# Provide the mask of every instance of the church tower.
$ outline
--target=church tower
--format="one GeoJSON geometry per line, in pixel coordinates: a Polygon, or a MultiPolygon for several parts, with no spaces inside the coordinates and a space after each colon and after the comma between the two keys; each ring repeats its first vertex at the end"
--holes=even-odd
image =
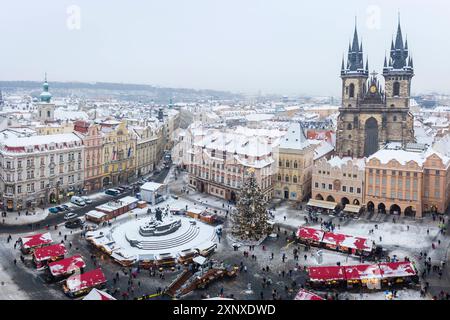
{"type": "Polygon", "coordinates": [[[390,56],[388,60],[385,56],[383,74],[385,81],[386,106],[390,111],[391,116],[389,130],[390,141],[402,142],[402,144],[414,141],[413,117],[409,110],[409,106],[411,91],[411,81],[414,76],[413,60],[409,53],[408,45],[408,41],[404,42],[399,18],[395,42],[391,42],[390,56]]]}
{"type": "Polygon", "coordinates": [[[50,92],[49,91],[49,85],[47,81],[47,77],[45,74],[45,80],[43,86],[43,91],[40,95],[40,101],[38,104],[38,119],[42,122],[46,123],[47,122],[53,122],[54,120],[54,116],[55,106],[51,101],[52,96],[50,92]]]}
{"type": "Polygon", "coordinates": [[[362,42],[359,41],[356,23],[352,42],[349,46],[346,65],[343,56],[341,68],[342,90],[342,102],[340,110],[340,114],[338,123],[337,138],[337,151],[340,156],[352,156],[357,154],[360,147],[357,135],[355,131],[359,128],[358,111],[359,103],[366,93],[366,83],[369,75],[368,64],[368,59],[366,62],[366,66],[364,67],[362,42]]]}
{"type": "Polygon", "coordinates": [[[341,68],[342,88],[342,104],[339,110],[337,129],[336,153],[341,157],[346,156],[361,158],[370,156],[388,143],[394,142],[399,143],[403,146],[407,143],[414,142],[414,125],[413,116],[409,109],[409,103],[411,91],[411,80],[414,76],[413,61],[409,54],[408,43],[404,42],[399,21],[395,43],[392,41],[389,61],[385,58],[383,73],[385,84],[384,91],[374,70],[369,80],[369,68],[367,60],[363,69],[363,56],[362,47],[359,43],[356,28],[354,34],[353,43],[349,48],[348,60],[346,66],[343,59],[341,68]]]}

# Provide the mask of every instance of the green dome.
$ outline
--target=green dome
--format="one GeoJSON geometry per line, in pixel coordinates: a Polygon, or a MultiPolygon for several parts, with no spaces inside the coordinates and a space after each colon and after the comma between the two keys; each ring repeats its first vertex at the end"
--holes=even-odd
{"type": "Polygon", "coordinates": [[[49,85],[46,79],[43,85],[43,91],[40,95],[40,100],[41,102],[45,102],[49,103],[52,97],[51,93],[48,92],[49,88],[49,85]]]}

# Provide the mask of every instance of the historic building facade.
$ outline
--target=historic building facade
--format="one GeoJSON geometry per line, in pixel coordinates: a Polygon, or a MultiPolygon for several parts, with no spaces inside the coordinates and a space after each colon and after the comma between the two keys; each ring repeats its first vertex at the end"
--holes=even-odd
{"type": "Polygon", "coordinates": [[[315,164],[312,177],[312,199],[331,202],[340,204],[342,208],[348,204],[355,206],[362,206],[364,202],[365,161],[365,159],[345,158],[334,157],[329,160],[322,158],[315,164]]]}
{"type": "Polygon", "coordinates": [[[85,191],[89,191],[100,190],[102,187],[102,178],[103,174],[102,161],[103,138],[101,134],[99,125],[89,123],[85,121],[76,121],[74,125],[74,132],[82,139],[85,151],[84,154],[84,187],[85,191]]]}
{"type": "Polygon", "coordinates": [[[135,177],[136,173],[136,136],[129,131],[125,121],[120,122],[116,121],[106,121],[101,124],[101,131],[103,139],[102,151],[103,163],[103,171],[102,186],[107,187],[111,185],[115,185],[129,182],[130,178],[135,177]]]}
{"type": "Polygon", "coordinates": [[[281,140],[277,151],[278,155],[278,167],[275,176],[274,197],[294,201],[302,201],[311,194],[311,181],[312,177],[314,152],[315,146],[309,143],[305,135],[302,127],[300,123],[296,122],[289,127],[286,135],[281,140]]]}
{"type": "Polygon", "coordinates": [[[409,104],[411,92],[411,81],[414,75],[413,60],[409,54],[408,43],[403,41],[401,28],[399,23],[395,43],[391,42],[390,59],[385,58],[383,73],[385,83],[384,90],[380,84],[375,71],[369,76],[369,66],[367,60],[364,67],[362,44],[359,40],[356,28],[354,34],[353,43],[349,45],[347,64],[342,60],[341,74],[342,82],[342,104],[339,111],[337,130],[337,153],[340,157],[347,156],[362,158],[370,156],[387,143],[392,142],[400,142],[404,145],[414,141],[413,116],[409,109],[409,104]]]}
{"type": "Polygon", "coordinates": [[[9,134],[2,134],[0,140],[1,197],[2,206],[8,210],[18,210],[55,203],[68,197],[68,193],[80,191],[83,187],[84,175],[83,155],[84,151],[82,140],[75,134],[63,134],[39,136],[19,137],[9,134]]]}
{"type": "Polygon", "coordinates": [[[273,176],[275,168],[276,157],[273,153],[273,147],[277,147],[270,140],[263,137],[248,137],[244,135],[233,133],[227,133],[216,131],[193,144],[187,152],[189,159],[187,166],[189,173],[188,182],[191,187],[203,193],[207,193],[231,201],[236,201],[243,183],[250,169],[254,172],[259,186],[266,200],[271,200],[273,191],[273,176]]]}
{"type": "Polygon", "coordinates": [[[366,183],[365,198],[367,210],[387,214],[422,217],[424,213],[432,212],[437,213],[445,213],[449,206],[450,180],[450,158],[430,147],[426,150],[420,151],[395,150],[385,149],[379,151],[369,158],[366,165],[366,183]]]}

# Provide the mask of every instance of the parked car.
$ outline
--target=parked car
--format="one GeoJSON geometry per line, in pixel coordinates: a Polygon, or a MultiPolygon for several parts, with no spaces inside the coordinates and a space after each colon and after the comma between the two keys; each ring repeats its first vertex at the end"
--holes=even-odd
{"type": "Polygon", "coordinates": [[[65,210],[63,211],[69,211],[70,209],[71,208],[67,205],[64,204],[59,206],[61,207],[65,210]]]}
{"type": "Polygon", "coordinates": [[[79,206],[85,206],[86,204],[84,200],[80,197],[76,196],[72,196],[71,201],[71,203],[73,203],[79,206]]]}
{"type": "Polygon", "coordinates": [[[127,190],[123,187],[117,187],[116,190],[117,190],[121,193],[125,192],[127,190]]]}
{"type": "Polygon", "coordinates": [[[55,214],[60,212],[58,208],[56,207],[52,207],[48,209],[50,213],[51,213],[55,214]]]}
{"type": "Polygon", "coordinates": [[[82,196],[81,198],[83,199],[86,204],[91,204],[93,202],[91,198],[90,200],[90,198],[86,196],[82,196]]]}
{"type": "Polygon", "coordinates": [[[54,207],[59,211],[57,212],[62,212],[67,211],[63,208],[65,207],[62,207],[61,205],[59,206],[54,207]]]}
{"type": "Polygon", "coordinates": [[[172,195],[172,198],[176,200],[177,200],[180,198],[176,195],[172,195]]]}
{"type": "Polygon", "coordinates": [[[105,192],[105,194],[112,196],[116,196],[120,194],[120,191],[119,191],[115,189],[107,189],[105,192]]]}
{"type": "Polygon", "coordinates": [[[65,220],[71,220],[76,218],[79,216],[75,213],[73,212],[69,212],[65,214],[64,217],[65,220]]]}
{"type": "Polygon", "coordinates": [[[67,221],[65,223],[65,227],[68,228],[72,229],[79,228],[83,227],[83,226],[85,223],[85,221],[80,218],[78,218],[73,220],[67,221]]]}
{"type": "Polygon", "coordinates": [[[88,224],[89,225],[85,225],[84,228],[87,231],[94,231],[98,229],[98,225],[88,224]]]}

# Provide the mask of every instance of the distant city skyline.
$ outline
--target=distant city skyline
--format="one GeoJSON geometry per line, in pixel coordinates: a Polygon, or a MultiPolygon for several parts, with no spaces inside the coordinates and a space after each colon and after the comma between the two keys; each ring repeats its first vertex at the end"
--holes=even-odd
{"type": "Polygon", "coordinates": [[[143,84],[164,87],[220,90],[248,94],[341,96],[340,70],[342,57],[346,53],[354,28],[356,15],[358,32],[363,42],[365,60],[368,55],[370,71],[382,72],[384,57],[389,51],[392,38],[396,31],[399,11],[403,30],[413,57],[416,76],[412,82],[412,94],[433,92],[450,93],[448,77],[450,73],[450,44],[447,40],[446,30],[450,30],[450,20],[446,18],[450,10],[450,3],[434,0],[425,2],[416,0],[376,1],[316,1],[301,2],[293,0],[280,1],[247,0],[209,1],[205,0],[187,1],[177,0],[137,2],[124,2],[116,0],[105,2],[81,0],[39,1],[22,0],[3,4],[0,16],[2,46],[0,64],[0,80],[43,80],[46,71],[49,81],[105,82],[143,84]]]}

